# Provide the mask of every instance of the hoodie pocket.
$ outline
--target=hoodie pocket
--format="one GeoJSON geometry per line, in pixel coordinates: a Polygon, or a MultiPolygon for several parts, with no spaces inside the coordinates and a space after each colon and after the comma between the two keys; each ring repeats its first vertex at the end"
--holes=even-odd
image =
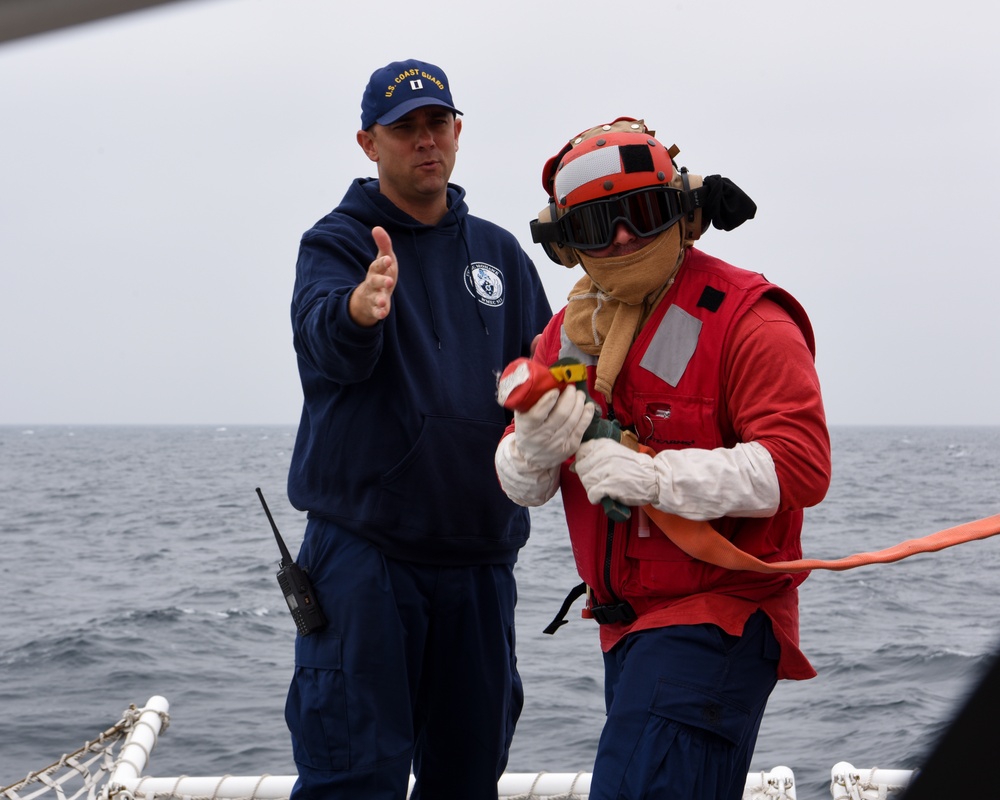
{"type": "Polygon", "coordinates": [[[412,530],[437,537],[480,539],[489,531],[494,539],[504,534],[516,507],[504,494],[495,473],[493,455],[504,430],[502,424],[449,417],[426,417],[419,436],[410,452],[382,478],[375,517],[382,526],[412,530]]]}

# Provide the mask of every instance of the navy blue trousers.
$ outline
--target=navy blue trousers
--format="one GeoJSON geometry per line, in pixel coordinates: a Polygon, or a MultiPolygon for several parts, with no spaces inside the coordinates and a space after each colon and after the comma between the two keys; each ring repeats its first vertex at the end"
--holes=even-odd
{"type": "Polygon", "coordinates": [[[416,779],[413,800],[497,800],[497,782],[505,768],[514,728],[523,704],[523,692],[516,666],[514,632],[515,583],[512,564],[459,567],[427,566],[389,559],[363,539],[324,520],[309,520],[298,562],[309,571],[318,600],[330,624],[324,630],[296,639],[294,672],[284,709],[298,772],[292,800],[331,800],[335,798],[404,800],[411,768],[416,779]]]}
{"type": "Polygon", "coordinates": [[[607,720],[599,742],[589,800],[639,800],[668,797],[690,800],[740,800],[767,700],[776,683],[779,648],[765,613],[758,611],[748,619],[742,637],[730,636],[714,625],[675,626],[632,633],[604,656],[607,720]]]}

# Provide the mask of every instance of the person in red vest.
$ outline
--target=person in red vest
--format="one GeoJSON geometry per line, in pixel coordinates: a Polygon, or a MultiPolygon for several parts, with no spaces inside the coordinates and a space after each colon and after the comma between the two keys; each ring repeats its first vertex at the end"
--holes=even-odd
{"type": "Polygon", "coordinates": [[[823,500],[831,479],[830,444],[814,357],[814,336],[806,313],[793,297],[757,273],[731,266],[693,246],[709,225],[728,231],[755,215],[756,206],[731,180],[715,175],[703,179],[675,166],[676,147],[665,147],[640,119],[622,118],[575,136],[542,170],[549,204],[532,225],[534,239],[557,264],[582,266],[585,273],[538,340],[532,359],[547,366],[566,358],[585,364],[587,393],[574,385],[546,392],[530,409],[516,412],[494,459],[501,486],[521,506],[541,506],[560,489],[575,558],[588,597],[584,615],[598,621],[605,666],[606,719],[593,770],[590,800],[672,797],[709,800],[740,799],[767,700],[778,679],[808,679],[816,674],[799,648],[797,587],[808,574],[734,572],[690,558],[666,537],[641,509],[645,505],[689,519],[707,521],[737,547],[767,562],[801,558],[802,510],[823,500]],[[583,439],[595,412],[624,430],[624,437],[583,439]],[[608,497],[628,508],[623,515],[605,501],[608,497]]]}

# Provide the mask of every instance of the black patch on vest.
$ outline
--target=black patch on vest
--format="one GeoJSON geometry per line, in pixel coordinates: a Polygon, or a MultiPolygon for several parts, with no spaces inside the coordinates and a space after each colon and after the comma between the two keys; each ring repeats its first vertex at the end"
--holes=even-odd
{"type": "Polygon", "coordinates": [[[710,286],[706,286],[703,291],[701,296],[697,304],[698,307],[707,309],[712,312],[717,312],[725,297],[725,293],[710,286]]]}
{"type": "Polygon", "coordinates": [[[619,148],[623,167],[625,173],[648,172],[652,172],[654,168],[653,160],[651,151],[649,147],[645,145],[624,145],[619,148]]]}

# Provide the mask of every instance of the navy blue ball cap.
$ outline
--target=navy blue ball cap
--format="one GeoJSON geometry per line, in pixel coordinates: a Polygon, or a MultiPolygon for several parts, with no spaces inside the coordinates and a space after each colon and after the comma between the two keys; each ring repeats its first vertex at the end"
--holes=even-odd
{"type": "Polygon", "coordinates": [[[454,107],[448,80],[444,72],[437,66],[413,59],[394,62],[373,72],[363,95],[361,106],[361,129],[366,130],[376,123],[384,125],[390,124],[419,106],[432,105],[441,106],[459,114],[463,113],[454,107]]]}

